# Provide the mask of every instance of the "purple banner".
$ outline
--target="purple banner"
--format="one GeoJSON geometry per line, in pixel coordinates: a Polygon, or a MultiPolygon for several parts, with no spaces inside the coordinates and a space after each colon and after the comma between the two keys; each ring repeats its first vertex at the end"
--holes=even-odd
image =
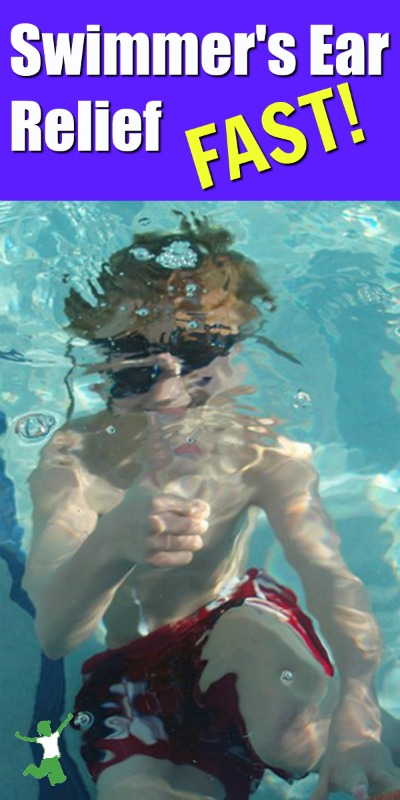
{"type": "Polygon", "coordinates": [[[144,4],[91,2],[35,5],[24,0],[2,11],[0,65],[2,81],[0,143],[3,200],[59,199],[104,200],[365,199],[398,200],[398,157],[394,123],[399,71],[398,5],[339,1],[330,6],[319,2],[267,4],[258,0],[245,4],[204,1],[200,4],[144,4]]]}

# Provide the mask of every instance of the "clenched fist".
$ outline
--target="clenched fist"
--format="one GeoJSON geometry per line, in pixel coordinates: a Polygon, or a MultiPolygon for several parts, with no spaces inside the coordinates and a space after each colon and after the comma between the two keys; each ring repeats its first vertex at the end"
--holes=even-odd
{"type": "Polygon", "coordinates": [[[203,547],[203,537],[208,529],[210,510],[208,503],[200,499],[185,499],[169,494],[163,494],[152,499],[149,517],[149,533],[147,541],[147,553],[146,562],[154,566],[165,567],[180,566],[188,564],[192,559],[194,553],[203,547]]]}

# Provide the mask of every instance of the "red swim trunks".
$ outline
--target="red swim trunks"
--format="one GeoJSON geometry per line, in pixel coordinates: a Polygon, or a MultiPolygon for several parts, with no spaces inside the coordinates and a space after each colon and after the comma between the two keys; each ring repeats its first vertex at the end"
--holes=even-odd
{"type": "Polygon", "coordinates": [[[251,568],[243,578],[224,594],[189,617],[161,628],[147,636],[123,647],[99,654],[85,662],[82,668],[84,683],[76,699],[75,718],[72,725],[83,733],[82,755],[94,780],[109,766],[123,761],[131,756],[141,754],[179,764],[193,765],[218,779],[225,786],[227,800],[246,800],[256,789],[267,767],[287,780],[291,780],[292,776],[263,763],[251,747],[240,711],[233,673],[227,674],[202,694],[199,688],[199,679],[205,664],[201,653],[209,634],[219,617],[227,610],[250,598],[272,610],[279,610],[280,615],[301,638],[329,676],[333,674],[333,668],[309,618],[299,608],[294,594],[271,579],[262,571],[251,568]]]}

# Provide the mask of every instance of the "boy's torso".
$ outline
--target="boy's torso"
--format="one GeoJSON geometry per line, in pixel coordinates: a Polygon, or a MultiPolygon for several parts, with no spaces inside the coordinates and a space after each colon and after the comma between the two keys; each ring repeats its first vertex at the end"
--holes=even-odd
{"type": "MultiPolygon", "coordinates": [[[[109,646],[117,647],[131,640],[147,627],[152,629],[191,612],[210,599],[229,579],[238,576],[244,568],[247,536],[254,528],[254,476],[266,447],[259,432],[269,433],[257,419],[225,408],[204,407],[185,410],[185,414],[155,414],[113,417],[107,411],[73,426],[83,434],[80,456],[88,470],[96,477],[88,491],[91,504],[102,515],[118,503],[122,492],[136,486],[139,506],[141,493],[146,492],[155,496],[165,493],[189,499],[200,498],[208,502],[211,508],[209,529],[204,536],[204,548],[196,553],[188,566],[171,569],[137,566],[117,593],[105,617],[109,646]]],[[[134,492],[132,496],[132,525],[138,514],[134,492]]]]}

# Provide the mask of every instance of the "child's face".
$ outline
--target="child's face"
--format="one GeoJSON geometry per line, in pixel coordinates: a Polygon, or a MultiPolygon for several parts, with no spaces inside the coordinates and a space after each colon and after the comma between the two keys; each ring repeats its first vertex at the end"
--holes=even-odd
{"type": "Polygon", "coordinates": [[[140,359],[136,359],[133,365],[131,361],[121,361],[117,364],[110,363],[110,375],[112,382],[110,392],[113,404],[122,410],[140,409],[155,410],[179,408],[186,408],[191,404],[193,397],[193,383],[191,389],[188,385],[188,376],[182,376],[180,359],[169,354],[165,353],[140,359]]]}
{"type": "MultiPolygon", "coordinates": [[[[155,410],[167,412],[204,404],[215,393],[237,384],[244,370],[232,369],[229,356],[215,358],[209,365],[185,372],[182,368],[182,360],[168,353],[164,353],[141,359],[136,359],[134,363],[120,359],[110,363],[110,373],[111,385],[108,390],[112,405],[121,410],[155,410]]],[[[240,345],[235,345],[231,353],[240,349],[240,345]]]]}

